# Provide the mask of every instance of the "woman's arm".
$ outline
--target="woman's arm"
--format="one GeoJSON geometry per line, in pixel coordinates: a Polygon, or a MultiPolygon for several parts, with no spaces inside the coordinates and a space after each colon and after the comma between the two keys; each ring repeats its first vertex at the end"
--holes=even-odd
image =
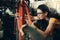
{"type": "Polygon", "coordinates": [[[54,26],[51,22],[47,27],[45,31],[41,31],[43,30],[37,28],[36,30],[45,37],[52,31],[54,27],[52,26],[54,26]]]}
{"type": "Polygon", "coordinates": [[[43,31],[40,29],[38,29],[33,23],[32,25],[37,31],[45,37],[53,30],[54,26],[54,24],[56,20],[55,18],[50,18],[49,23],[45,31],[43,31]]]}
{"type": "Polygon", "coordinates": [[[24,33],[22,29],[25,27],[26,27],[27,24],[26,24],[22,25],[22,27],[20,29],[21,34],[23,37],[24,33]]]}

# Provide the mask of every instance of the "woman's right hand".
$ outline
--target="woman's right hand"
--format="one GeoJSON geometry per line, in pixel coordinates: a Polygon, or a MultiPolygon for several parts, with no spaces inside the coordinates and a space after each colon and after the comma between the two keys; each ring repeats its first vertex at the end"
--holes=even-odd
{"type": "Polygon", "coordinates": [[[24,35],[23,28],[27,25],[25,24],[21,26],[20,30],[22,37],[24,35]]]}

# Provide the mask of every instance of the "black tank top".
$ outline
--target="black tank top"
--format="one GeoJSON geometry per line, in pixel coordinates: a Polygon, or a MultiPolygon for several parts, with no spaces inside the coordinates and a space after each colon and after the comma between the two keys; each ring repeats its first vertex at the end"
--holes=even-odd
{"type": "Polygon", "coordinates": [[[42,20],[38,20],[33,24],[36,26],[40,29],[44,31],[45,31],[48,25],[48,21],[44,19],[42,20]]]}

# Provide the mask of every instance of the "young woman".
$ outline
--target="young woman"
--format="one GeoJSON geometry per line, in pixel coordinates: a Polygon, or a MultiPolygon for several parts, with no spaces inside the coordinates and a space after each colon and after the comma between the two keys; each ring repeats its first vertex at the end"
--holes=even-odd
{"type": "MultiPolygon", "coordinates": [[[[52,17],[50,17],[50,13],[49,9],[46,5],[42,4],[43,5],[39,5],[37,9],[37,18],[36,16],[37,20],[32,23],[32,25],[29,25],[28,21],[27,24],[39,32],[45,39],[46,40],[48,40],[46,38],[50,35],[55,27],[55,23],[56,24],[60,24],[56,18],[52,17]],[[57,23],[57,22],[58,22],[59,23],[57,23]]],[[[51,39],[50,38],[50,40],[51,40],[51,39]]]]}

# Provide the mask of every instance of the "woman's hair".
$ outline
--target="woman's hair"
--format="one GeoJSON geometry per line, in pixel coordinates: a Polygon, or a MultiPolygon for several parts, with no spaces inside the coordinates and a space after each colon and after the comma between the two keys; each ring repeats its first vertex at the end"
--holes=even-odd
{"type": "Polygon", "coordinates": [[[43,10],[41,11],[44,12],[44,13],[47,12],[49,13],[49,8],[44,4],[40,4],[42,5],[39,5],[37,9],[43,10]]]}

